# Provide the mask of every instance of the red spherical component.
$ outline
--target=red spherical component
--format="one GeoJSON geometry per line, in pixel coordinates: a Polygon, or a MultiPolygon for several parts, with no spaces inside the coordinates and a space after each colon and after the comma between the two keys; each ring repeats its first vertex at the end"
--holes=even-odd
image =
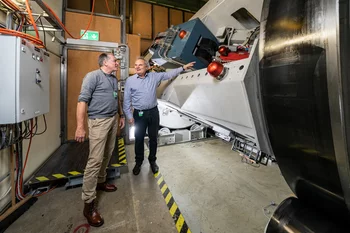
{"type": "Polygon", "coordinates": [[[220,62],[214,61],[210,63],[207,68],[208,73],[212,76],[216,78],[222,74],[224,69],[224,67],[220,62]]]}
{"type": "Polygon", "coordinates": [[[218,51],[220,54],[220,55],[225,56],[227,56],[229,52],[229,49],[225,46],[221,46],[218,51]]]}
{"type": "Polygon", "coordinates": [[[186,36],[187,32],[185,30],[181,30],[179,33],[179,37],[182,39],[186,36]]]}

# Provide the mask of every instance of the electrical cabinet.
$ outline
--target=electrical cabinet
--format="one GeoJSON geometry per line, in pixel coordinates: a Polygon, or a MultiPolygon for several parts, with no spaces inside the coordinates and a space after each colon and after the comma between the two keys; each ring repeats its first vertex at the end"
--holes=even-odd
{"type": "Polygon", "coordinates": [[[3,35],[0,35],[0,49],[1,53],[0,60],[0,124],[9,124],[18,123],[41,115],[49,112],[49,96],[50,80],[49,76],[50,64],[50,57],[49,53],[26,40],[19,37],[3,35]]]}

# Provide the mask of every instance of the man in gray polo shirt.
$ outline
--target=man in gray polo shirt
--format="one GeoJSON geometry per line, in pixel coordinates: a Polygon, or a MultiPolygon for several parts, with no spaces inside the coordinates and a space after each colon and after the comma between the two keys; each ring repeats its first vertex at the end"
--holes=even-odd
{"type": "Polygon", "coordinates": [[[156,163],[157,140],[159,125],[159,113],[157,105],[156,89],[160,81],[167,80],[177,76],[184,70],[191,68],[194,64],[194,62],[188,63],[188,64],[168,72],[162,72],[158,73],[152,72],[148,72],[149,66],[148,62],[144,58],[140,57],[135,61],[135,75],[129,77],[126,81],[124,92],[124,110],[130,125],[135,124],[135,166],[133,169],[133,175],[139,175],[144,158],[144,138],[146,133],[146,129],[148,128],[148,132],[150,152],[148,158],[152,172],[157,173],[159,169],[156,163]],[[132,113],[131,105],[134,108],[132,113]]]}
{"type": "Polygon", "coordinates": [[[84,173],[82,192],[82,198],[85,204],[84,209],[84,215],[87,219],[90,225],[97,227],[103,225],[104,221],[102,217],[98,212],[95,205],[96,189],[108,192],[112,192],[117,190],[116,185],[106,183],[106,169],[111,157],[114,148],[118,126],[118,118],[117,116],[119,108],[120,120],[119,125],[122,129],[125,124],[123,113],[118,96],[118,85],[116,76],[112,73],[118,70],[118,63],[113,54],[102,53],[99,57],[98,61],[100,69],[91,72],[86,75],[83,81],[81,91],[78,99],[77,114],[77,127],[75,135],[75,139],[79,142],[83,142],[85,138],[84,118],[87,110],[88,116],[89,138],[89,155],[87,164],[84,173]]]}

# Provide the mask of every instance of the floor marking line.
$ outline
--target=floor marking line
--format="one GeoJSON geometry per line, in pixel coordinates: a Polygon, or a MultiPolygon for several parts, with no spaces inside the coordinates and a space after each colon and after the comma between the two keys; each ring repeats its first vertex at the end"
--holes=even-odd
{"type": "Polygon", "coordinates": [[[166,204],[169,210],[169,212],[174,220],[176,228],[179,233],[191,233],[191,232],[183,216],[180,211],[180,210],[173,197],[161,173],[157,172],[154,176],[160,189],[166,204]]]}

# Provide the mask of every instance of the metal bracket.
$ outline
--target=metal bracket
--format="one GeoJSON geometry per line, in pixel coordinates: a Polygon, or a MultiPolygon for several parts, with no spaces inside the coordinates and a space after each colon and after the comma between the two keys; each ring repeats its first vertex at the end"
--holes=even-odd
{"type": "Polygon", "coordinates": [[[47,16],[45,15],[43,16],[53,27],[57,29],[62,29],[63,31],[63,29],[60,25],[60,24],[56,19],[52,13],[51,13],[42,0],[32,0],[35,1],[42,9],[43,10],[44,10],[47,15],[47,16]]]}

